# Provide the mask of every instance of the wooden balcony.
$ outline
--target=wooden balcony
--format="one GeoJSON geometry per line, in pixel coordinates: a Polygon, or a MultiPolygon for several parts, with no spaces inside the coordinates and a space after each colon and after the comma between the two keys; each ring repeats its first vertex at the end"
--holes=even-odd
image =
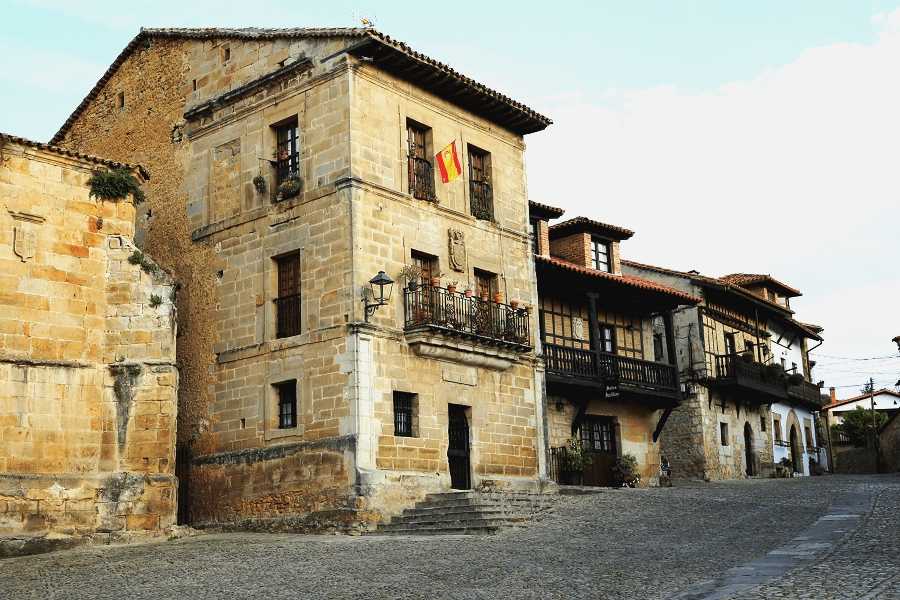
{"type": "Polygon", "coordinates": [[[786,376],[780,367],[775,368],[745,359],[741,354],[715,355],[715,366],[714,373],[707,379],[710,385],[718,387],[728,387],[752,400],[765,404],[788,398],[786,376]]]}
{"type": "Polygon", "coordinates": [[[814,410],[819,410],[826,404],[826,399],[822,397],[821,389],[816,385],[809,382],[805,381],[798,385],[791,385],[789,380],[787,388],[787,393],[790,398],[799,401],[808,407],[814,410]]]}
{"type": "Polygon", "coordinates": [[[680,398],[680,385],[675,367],[668,364],[632,358],[614,354],[574,348],[544,343],[543,347],[547,371],[556,378],[570,378],[598,384],[608,390],[647,394],[672,398],[680,398]]]}

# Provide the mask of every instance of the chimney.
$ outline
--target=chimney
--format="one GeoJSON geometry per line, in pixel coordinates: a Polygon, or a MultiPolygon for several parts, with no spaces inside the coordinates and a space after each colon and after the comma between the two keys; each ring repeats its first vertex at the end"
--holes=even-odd
{"type": "Polygon", "coordinates": [[[829,389],[831,404],[833,404],[837,403],[836,392],[836,388],[834,387],[830,387],[829,389]]]}

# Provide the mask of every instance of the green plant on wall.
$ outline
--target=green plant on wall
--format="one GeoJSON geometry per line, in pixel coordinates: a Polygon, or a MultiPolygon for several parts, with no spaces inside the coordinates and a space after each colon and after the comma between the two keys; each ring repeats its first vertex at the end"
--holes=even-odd
{"type": "Polygon", "coordinates": [[[149,304],[151,308],[155,308],[159,307],[162,303],[162,298],[158,295],[152,293],[149,300],[149,304]]]}
{"type": "Polygon", "coordinates": [[[106,200],[121,200],[131,194],[136,205],[145,201],[145,194],[141,189],[138,181],[129,169],[123,168],[103,171],[95,171],[88,182],[91,196],[106,200]]]}
{"type": "Polygon", "coordinates": [[[158,267],[152,262],[139,250],[135,250],[128,258],[128,263],[135,265],[139,265],[144,272],[152,275],[157,273],[158,267]]]}

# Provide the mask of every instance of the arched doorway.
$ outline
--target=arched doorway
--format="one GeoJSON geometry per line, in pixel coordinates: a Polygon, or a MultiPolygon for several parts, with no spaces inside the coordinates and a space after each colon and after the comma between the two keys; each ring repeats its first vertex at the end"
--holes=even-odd
{"type": "Polygon", "coordinates": [[[748,477],[756,474],[755,469],[755,461],[753,445],[753,431],[748,421],[744,428],[744,439],[745,461],[745,472],[748,477]]]}
{"type": "Polygon", "coordinates": [[[798,428],[792,424],[790,430],[790,435],[789,440],[790,440],[792,463],[793,471],[799,473],[803,473],[802,458],[802,451],[798,428]]]}

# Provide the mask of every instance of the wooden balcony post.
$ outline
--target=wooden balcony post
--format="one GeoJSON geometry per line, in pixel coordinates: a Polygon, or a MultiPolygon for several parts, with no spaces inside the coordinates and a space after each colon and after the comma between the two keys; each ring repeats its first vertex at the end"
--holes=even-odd
{"type": "Polygon", "coordinates": [[[597,302],[599,294],[595,292],[587,293],[589,309],[590,347],[597,357],[597,365],[601,365],[599,353],[601,349],[599,347],[600,334],[598,317],[597,302]]]}

